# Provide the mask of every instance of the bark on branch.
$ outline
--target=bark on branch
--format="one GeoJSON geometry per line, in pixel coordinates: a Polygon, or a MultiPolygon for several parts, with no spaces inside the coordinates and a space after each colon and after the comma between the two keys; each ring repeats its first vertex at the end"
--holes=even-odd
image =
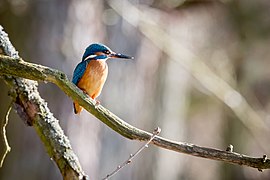
{"type": "MultiPolygon", "coordinates": [[[[87,177],[84,173],[80,165],[77,157],[74,153],[71,147],[70,143],[68,139],[64,134],[57,120],[50,111],[47,106],[46,102],[41,98],[37,89],[37,82],[26,79],[20,77],[26,77],[18,74],[14,76],[10,75],[13,73],[4,72],[1,73],[4,80],[11,88],[10,95],[13,99],[13,106],[16,111],[21,118],[26,121],[27,124],[33,126],[43,143],[49,155],[56,163],[62,175],[64,180],[86,179],[87,177]]],[[[14,71],[19,71],[20,67],[13,66],[13,65],[17,64],[21,64],[18,60],[19,56],[17,52],[9,40],[8,36],[3,30],[2,26],[0,26],[0,54],[4,54],[8,56],[0,56],[4,58],[3,64],[0,65],[2,70],[7,68],[9,72],[14,71]],[[8,65],[10,63],[12,63],[12,67],[8,65]],[[8,63],[7,65],[4,62],[8,63]]],[[[28,68],[28,74],[32,72],[28,68]]],[[[27,70],[27,68],[24,68],[25,73],[27,70]]],[[[37,77],[41,78],[41,75],[37,77]]]]}
{"type": "MultiPolygon", "coordinates": [[[[72,83],[68,79],[64,73],[54,69],[47,67],[31,63],[25,62],[24,60],[16,58],[12,58],[5,56],[0,56],[0,74],[5,75],[9,75],[16,76],[33,80],[38,81],[43,81],[50,82],[55,84],[62,90],[74,101],[78,102],[82,106],[89,112],[111,128],[118,133],[125,137],[133,140],[148,141],[151,136],[151,134],[145,131],[139,129],[127,123],[102,106],[100,105],[96,107],[94,101],[86,95],[72,83]]],[[[204,147],[192,144],[182,142],[178,142],[170,140],[157,136],[156,136],[152,142],[154,144],[160,147],[178,152],[188,154],[194,156],[226,162],[234,164],[243,165],[260,169],[258,170],[266,169],[270,169],[270,161],[265,155],[261,155],[261,157],[251,157],[246,155],[240,154],[233,152],[204,147]]]]}

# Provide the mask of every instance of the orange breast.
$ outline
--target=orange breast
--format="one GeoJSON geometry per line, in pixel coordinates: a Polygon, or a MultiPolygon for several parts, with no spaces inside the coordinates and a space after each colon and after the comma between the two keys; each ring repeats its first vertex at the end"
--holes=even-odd
{"type": "Polygon", "coordinates": [[[103,60],[91,60],[88,64],[84,74],[78,83],[78,87],[84,91],[93,99],[94,99],[99,96],[102,90],[104,84],[107,78],[108,72],[108,68],[107,63],[103,60]]]}

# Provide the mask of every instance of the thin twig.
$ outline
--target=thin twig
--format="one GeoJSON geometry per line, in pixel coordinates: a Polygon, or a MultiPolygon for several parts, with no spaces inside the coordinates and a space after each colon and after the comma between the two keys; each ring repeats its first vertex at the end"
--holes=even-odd
{"type": "Polygon", "coordinates": [[[134,158],[143,150],[148,147],[149,143],[159,134],[160,134],[161,130],[158,126],[153,132],[151,138],[140,148],[133,154],[130,154],[129,158],[123,163],[121,165],[117,166],[117,167],[114,171],[109,174],[104,178],[102,179],[105,180],[106,180],[110,178],[118,172],[127,165],[131,163],[134,158]]]}
{"type": "Polygon", "coordinates": [[[1,124],[1,137],[2,135],[1,139],[3,140],[4,147],[4,151],[2,157],[1,155],[0,167],[0,169],[3,165],[5,158],[8,153],[9,152],[11,151],[11,147],[9,146],[6,134],[6,127],[8,123],[9,117],[10,112],[12,108],[12,104],[11,102],[7,111],[4,119],[1,124]]]}

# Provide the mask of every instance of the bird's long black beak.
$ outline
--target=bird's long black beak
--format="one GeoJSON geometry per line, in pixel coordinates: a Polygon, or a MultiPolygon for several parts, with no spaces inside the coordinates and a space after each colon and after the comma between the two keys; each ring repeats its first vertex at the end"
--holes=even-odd
{"type": "Polygon", "coordinates": [[[133,59],[135,58],[127,55],[126,55],[118,53],[112,53],[111,55],[110,53],[110,58],[116,58],[129,59],[133,59]]]}

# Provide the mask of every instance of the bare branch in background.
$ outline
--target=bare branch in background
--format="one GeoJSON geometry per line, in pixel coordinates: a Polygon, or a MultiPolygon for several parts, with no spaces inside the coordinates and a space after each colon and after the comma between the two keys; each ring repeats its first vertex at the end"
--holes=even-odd
{"type": "Polygon", "coordinates": [[[106,180],[110,178],[118,172],[127,165],[131,163],[134,158],[143,150],[148,147],[152,140],[159,134],[160,134],[161,130],[158,126],[153,132],[151,138],[140,148],[133,154],[130,154],[129,158],[122,164],[118,166],[117,167],[113,172],[109,174],[104,178],[102,179],[105,180],[106,180]]]}

